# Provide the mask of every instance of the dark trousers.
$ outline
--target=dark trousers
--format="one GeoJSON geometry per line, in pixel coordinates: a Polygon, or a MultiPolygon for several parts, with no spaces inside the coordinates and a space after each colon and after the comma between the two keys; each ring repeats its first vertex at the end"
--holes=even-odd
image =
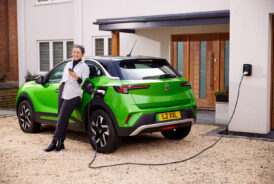
{"type": "Polygon", "coordinates": [[[59,90],[58,101],[58,119],[56,127],[54,134],[53,139],[58,140],[63,139],[63,140],[65,139],[70,117],[73,111],[77,106],[80,103],[81,99],[79,96],[68,100],[64,99],[62,99],[62,93],[64,85],[61,85],[59,90]]]}

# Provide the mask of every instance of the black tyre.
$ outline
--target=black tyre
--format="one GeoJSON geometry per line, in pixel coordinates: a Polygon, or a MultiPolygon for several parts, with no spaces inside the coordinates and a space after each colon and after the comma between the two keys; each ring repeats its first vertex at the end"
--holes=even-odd
{"type": "Polygon", "coordinates": [[[21,128],[23,132],[29,133],[33,133],[38,132],[42,124],[35,122],[34,117],[34,112],[33,107],[29,101],[28,100],[24,100],[22,101],[21,101],[18,107],[18,111],[17,114],[19,122],[20,128],[21,128]]]}
{"type": "Polygon", "coordinates": [[[192,126],[186,126],[188,127],[176,128],[168,130],[162,130],[161,132],[164,137],[170,140],[179,140],[184,138],[190,133],[191,127],[192,126]]]}
{"type": "Polygon", "coordinates": [[[87,132],[90,143],[94,150],[96,150],[96,144],[97,146],[97,151],[100,153],[109,153],[113,152],[119,147],[121,140],[121,138],[117,136],[117,135],[114,128],[112,120],[106,112],[100,109],[95,111],[90,115],[90,116],[87,128],[87,132]]]}

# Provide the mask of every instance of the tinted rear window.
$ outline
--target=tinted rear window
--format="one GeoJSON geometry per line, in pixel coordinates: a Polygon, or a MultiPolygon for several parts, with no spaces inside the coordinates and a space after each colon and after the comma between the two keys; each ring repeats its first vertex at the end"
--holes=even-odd
{"type": "Polygon", "coordinates": [[[172,78],[179,77],[178,73],[170,66],[166,60],[154,59],[152,60],[135,60],[121,61],[120,64],[120,78],[126,80],[146,80],[151,79],[168,78],[172,78]]]}

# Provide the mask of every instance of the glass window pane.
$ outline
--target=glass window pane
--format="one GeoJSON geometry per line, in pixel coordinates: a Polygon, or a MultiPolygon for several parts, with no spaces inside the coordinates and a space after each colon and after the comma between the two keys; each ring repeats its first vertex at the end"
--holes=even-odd
{"type": "Polygon", "coordinates": [[[42,42],[44,43],[39,43],[39,47],[40,59],[40,71],[49,71],[49,65],[50,67],[49,63],[50,61],[49,46],[49,42],[42,42]]]}
{"type": "Polygon", "coordinates": [[[48,81],[51,83],[59,83],[61,81],[63,73],[64,68],[67,63],[68,62],[65,62],[63,63],[56,68],[54,70],[50,75],[48,78],[48,81]]]}
{"type": "Polygon", "coordinates": [[[55,66],[61,62],[62,60],[63,62],[63,42],[53,42],[53,62],[54,66],[55,66]]]}
{"type": "Polygon", "coordinates": [[[126,61],[121,61],[120,64],[120,79],[131,80],[147,80],[165,78],[173,78],[177,77],[176,73],[171,69],[171,67],[166,60],[160,59],[155,59],[151,60],[140,60],[130,61],[132,60],[126,61]]]}
{"type": "Polygon", "coordinates": [[[67,49],[67,54],[66,58],[72,58],[72,50],[74,43],[73,41],[68,41],[67,43],[67,47],[66,51],[67,49]]]}
{"type": "Polygon", "coordinates": [[[182,76],[183,74],[183,42],[178,42],[177,53],[178,57],[177,55],[177,70],[182,76]]]}
{"type": "Polygon", "coordinates": [[[108,38],[108,55],[112,55],[112,38],[108,38]]]}
{"type": "Polygon", "coordinates": [[[104,54],[104,39],[102,38],[98,39],[95,39],[95,55],[98,56],[103,56],[104,54]]]}
{"type": "Polygon", "coordinates": [[[229,40],[225,40],[225,73],[224,80],[225,88],[228,88],[229,84],[229,40]]]}
{"type": "Polygon", "coordinates": [[[206,49],[207,51],[206,44],[208,42],[204,41],[201,41],[200,44],[200,96],[198,97],[202,98],[206,98],[206,49]]]}
{"type": "Polygon", "coordinates": [[[94,63],[92,62],[87,62],[86,60],[86,64],[88,65],[90,71],[89,78],[93,78],[95,77],[102,76],[103,74],[102,70],[94,63]]]}

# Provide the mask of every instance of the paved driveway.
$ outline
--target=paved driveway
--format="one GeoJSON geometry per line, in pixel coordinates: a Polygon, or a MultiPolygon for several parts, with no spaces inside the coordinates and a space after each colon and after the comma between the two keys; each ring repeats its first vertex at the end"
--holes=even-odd
{"type": "MultiPolygon", "coordinates": [[[[0,118],[0,133],[1,137],[0,142],[0,183],[101,183],[117,183],[121,184],[126,183],[179,183],[274,183],[274,142],[233,138],[224,138],[213,148],[200,155],[199,157],[181,164],[157,167],[125,166],[93,170],[88,168],[88,163],[92,158],[94,153],[85,135],[86,134],[69,131],[67,139],[65,143],[66,148],[64,151],[47,153],[42,150],[50,143],[54,128],[50,127],[43,127],[40,133],[34,134],[25,134],[20,129],[16,117],[0,118]]],[[[170,141],[163,138],[159,133],[147,134],[141,136],[125,138],[122,145],[115,153],[106,155],[99,154],[94,165],[108,164],[131,161],[134,162],[164,162],[177,160],[189,157],[215,141],[217,137],[205,136],[201,135],[217,127],[210,125],[194,125],[190,134],[186,139],[179,141],[170,141]]]]}

